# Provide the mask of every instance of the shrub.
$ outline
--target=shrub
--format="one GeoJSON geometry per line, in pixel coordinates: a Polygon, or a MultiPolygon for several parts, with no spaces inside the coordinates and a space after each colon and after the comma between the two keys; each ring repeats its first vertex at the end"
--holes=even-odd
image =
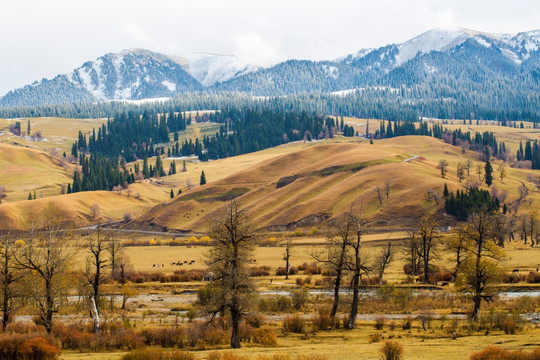
{"type": "Polygon", "coordinates": [[[500,347],[494,346],[489,346],[488,348],[472,354],[469,359],[472,360],[535,360],[540,359],[540,348],[535,348],[530,352],[526,352],[519,350],[511,351],[500,347]]]}
{"type": "Polygon", "coordinates": [[[283,327],[286,333],[287,332],[298,333],[302,333],[304,328],[305,323],[304,319],[301,318],[299,314],[295,314],[291,316],[286,316],[283,321],[283,327]]]}
{"type": "Polygon", "coordinates": [[[333,324],[332,325],[332,320],[330,316],[330,312],[326,309],[319,309],[318,314],[314,316],[313,320],[313,323],[318,330],[322,330],[323,331],[331,329],[333,324]]]}
{"type": "Polygon", "coordinates": [[[180,351],[176,350],[168,352],[166,352],[161,349],[143,349],[132,351],[122,357],[122,360],[196,360],[197,358],[195,355],[186,351],[180,351]]]}
{"type": "Polygon", "coordinates": [[[296,278],[296,284],[300,286],[307,285],[311,285],[312,277],[310,276],[308,276],[304,278],[296,278]]]}
{"type": "Polygon", "coordinates": [[[299,354],[298,356],[297,354],[296,360],[328,360],[328,356],[319,354],[299,354]]]}
{"type": "Polygon", "coordinates": [[[240,355],[230,352],[225,352],[213,351],[207,355],[206,360],[246,360],[246,358],[240,355]]]}
{"type": "Polygon", "coordinates": [[[406,317],[408,318],[403,319],[402,325],[402,329],[404,330],[408,330],[411,329],[412,325],[412,318],[410,317],[406,317]]]}
{"type": "Polygon", "coordinates": [[[369,343],[373,343],[382,341],[382,335],[378,333],[374,333],[369,335],[369,343]]]}
{"type": "Polygon", "coordinates": [[[385,342],[379,351],[380,351],[384,360],[399,360],[403,359],[404,348],[403,347],[400,343],[392,341],[385,341],[385,342]]]}
{"type": "Polygon", "coordinates": [[[539,272],[535,272],[531,271],[527,277],[527,282],[530,283],[540,283],[540,274],[539,272]]]}
{"type": "Polygon", "coordinates": [[[244,321],[248,324],[254,328],[259,328],[265,324],[266,320],[266,319],[264,315],[259,313],[254,313],[248,315],[244,317],[244,321]]]}
{"type": "Polygon", "coordinates": [[[309,291],[305,288],[303,287],[299,289],[290,290],[290,294],[292,305],[295,310],[301,310],[307,301],[309,297],[309,291]]]}
{"type": "Polygon", "coordinates": [[[253,331],[253,335],[252,336],[253,342],[260,345],[273,347],[277,346],[277,336],[274,330],[270,328],[258,328],[253,331]]]}
{"type": "Polygon", "coordinates": [[[45,338],[28,335],[10,334],[4,334],[0,336],[0,355],[3,360],[52,360],[58,358],[59,351],[57,346],[53,345],[49,339],[45,338]]]}
{"type": "Polygon", "coordinates": [[[383,316],[377,316],[375,320],[375,322],[374,326],[376,330],[382,330],[386,321],[386,318],[383,316]]]}

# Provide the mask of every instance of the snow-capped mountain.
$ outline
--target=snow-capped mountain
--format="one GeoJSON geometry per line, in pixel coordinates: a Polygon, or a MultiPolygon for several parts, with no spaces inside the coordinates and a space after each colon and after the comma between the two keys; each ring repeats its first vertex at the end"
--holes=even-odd
{"type": "Polygon", "coordinates": [[[258,70],[260,67],[242,62],[239,58],[233,55],[226,55],[202,53],[194,53],[183,56],[186,60],[185,69],[204,86],[211,86],[217,83],[223,82],[235,77],[258,70]]]}
{"type": "Polygon", "coordinates": [[[465,29],[433,29],[401,44],[391,44],[375,49],[364,49],[354,54],[327,61],[290,60],[265,68],[243,63],[236,56],[198,53],[175,57],[138,49],[125,50],[119,53],[105,55],[94,61],[90,61],[68,74],[42,80],[10,92],[0,99],[0,106],[36,105],[111,100],[130,100],[172,96],[179,93],[204,90],[217,91],[243,91],[263,96],[305,92],[331,92],[364,87],[390,86],[394,87],[452,83],[470,89],[469,83],[479,87],[473,91],[481,91],[482,85],[503,79],[508,86],[521,86],[529,89],[537,82],[540,71],[540,30],[525,32],[516,35],[506,34],[493,34],[465,29]]]}
{"type": "Polygon", "coordinates": [[[96,100],[106,100],[139,99],[155,97],[171,96],[180,91],[193,91],[202,89],[200,84],[184,70],[180,59],[140,49],[133,49],[114,54],[108,54],[99,58],[95,61],[88,62],[68,75],[68,79],[76,85],[89,91],[96,100]]]}

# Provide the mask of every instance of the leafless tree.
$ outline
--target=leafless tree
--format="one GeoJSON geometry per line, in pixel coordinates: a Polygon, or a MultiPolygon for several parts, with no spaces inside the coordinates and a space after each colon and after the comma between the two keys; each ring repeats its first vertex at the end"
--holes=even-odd
{"type": "Polygon", "coordinates": [[[448,171],[448,168],[449,164],[447,160],[443,159],[442,158],[439,162],[438,166],[437,164],[437,169],[440,171],[442,179],[443,178],[445,178],[448,171]]]}
{"type": "Polygon", "coordinates": [[[380,204],[382,205],[382,196],[381,191],[379,186],[377,186],[376,189],[377,194],[378,198],[380,204]]]}
{"type": "Polygon", "coordinates": [[[506,169],[506,165],[504,164],[500,164],[497,169],[501,183],[502,183],[504,178],[505,178],[507,174],[506,169]]]}
{"type": "Polygon", "coordinates": [[[285,271],[286,269],[285,279],[288,279],[289,274],[290,270],[290,260],[292,249],[292,241],[291,239],[287,239],[286,243],[285,252],[283,260],[285,260],[285,271]]]}
{"type": "Polygon", "coordinates": [[[470,159],[468,159],[465,164],[464,167],[465,168],[467,172],[467,176],[470,176],[470,170],[473,163],[470,159]]]}
{"type": "Polygon", "coordinates": [[[123,190],[123,186],[121,185],[116,185],[111,189],[116,192],[117,192],[118,195],[122,195],[121,194],[123,190]]]}
{"type": "Polygon", "coordinates": [[[0,288],[2,315],[2,326],[3,332],[6,332],[7,325],[11,319],[12,315],[16,308],[15,301],[20,294],[20,283],[24,276],[24,272],[17,266],[14,260],[14,240],[11,234],[8,232],[0,235],[0,288]]]}
{"type": "Polygon", "coordinates": [[[458,182],[462,183],[461,182],[465,177],[465,170],[464,166],[460,163],[458,163],[456,173],[458,181],[458,182]]]}
{"type": "Polygon", "coordinates": [[[529,190],[525,183],[522,183],[518,188],[518,192],[519,196],[518,201],[520,203],[524,201],[527,197],[529,194],[529,190]]]}
{"type": "Polygon", "coordinates": [[[480,185],[483,181],[484,177],[484,166],[481,164],[477,164],[476,169],[476,173],[478,176],[478,181],[480,181],[480,185]]]}
{"type": "Polygon", "coordinates": [[[99,218],[101,213],[100,214],[100,209],[99,204],[95,203],[91,206],[90,207],[90,213],[93,219],[95,220],[99,218]]]}
{"type": "Polygon", "coordinates": [[[386,195],[386,199],[389,199],[389,196],[391,183],[389,179],[386,179],[385,181],[386,195]]]}
{"type": "Polygon", "coordinates": [[[418,234],[420,247],[419,248],[419,254],[422,260],[422,263],[424,267],[424,283],[429,283],[429,278],[430,270],[429,266],[431,262],[436,255],[436,253],[439,237],[438,225],[434,221],[427,217],[426,217],[421,221],[418,234]]]}
{"type": "Polygon", "coordinates": [[[406,258],[411,270],[411,274],[414,278],[419,275],[420,269],[422,264],[420,254],[420,241],[418,235],[414,232],[410,231],[408,234],[403,247],[402,251],[406,258]]]}
{"type": "Polygon", "coordinates": [[[464,235],[467,242],[467,258],[461,265],[458,270],[458,274],[456,282],[456,290],[471,297],[474,304],[474,308],[472,314],[472,320],[477,320],[482,300],[487,301],[493,301],[496,290],[492,285],[498,280],[498,276],[500,272],[500,262],[503,257],[503,253],[499,247],[495,245],[493,238],[493,214],[487,211],[481,210],[472,213],[468,222],[464,230],[464,235]]]}
{"type": "Polygon", "coordinates": [[[4,186],[0,185],[0,204],[2,203],[2,199],[6,198],[7,197],[6,188],[4,186]]]}
{"type": "Polygon", "coordinates": [[[219,295],[213,298],[207,305],[207,309],[214,316],[227,310],[230,312],[232,326],[231,341],[231,348],[240,348],[239,324],[241,318],[249,308],[250,300],[256,292],[256,287],[249,275],[249,265],[252,261],[255,236],[254,229],[247,217],[245,210],[240,208],[239,204],[234,200],[225,208],[225,214],[219,219],[215,219],[210,235],[214,242],[213,246],[207,254],[206,264],[215,277],[211,284],[219,295]]]}
{"type": "Polygon", "coordinates": [[[86,266],[83,275],[87,283],[91,288],[90,302],[91,306],[91,316],[94,322],[94,332],[98,332],[100,329],[99,308],[100,300],[100,290],[107,277],[105,271],[108,261],[106,258],[107,244],[106,238],[102,233],[100,226],[97,226],[94,232],[88,235],[85,247],[89,253],[86,259],[86,266]]]}
{"type": "Polygon", "coordinates": [[[387,244],[380,253],[377,257],[375,266],[378,272],[379,281],[379,285],[383,285],[383,278],[386,267],[393,261],[394,253],[395,253],[394,249],[390,240],[388,240],[387,244]]]}
{"type": "Polygon", "coordinates": [[[456,264],[455,271],[456,275],[461,263],[465,260],[467,243],[466,238],[466,228],[464,224],[460,222],[456,229],[456,235],[451,238],[447,245],[448,251],[455,254],[455,258],[456,264]]]}
{"type": "Polygon", "coordinates": [[[435,201],[436,205],[439,205],[440,195],[438,192],[432,189],[428,189],[427,192],[427,200],[430,201],[435,201]]]}
{"type": "Polygon", "coordinates": [[[133,271],[133,266],[128,256],[122,253],[121,253],[119,257],[115,260],[118,268],[118,280],[121,286],[122,298],[122,302],[121,309],[124,310],[128,299],[134,294],[133,290],[129,287],[128,278],[133,271]]]}
{"type": "Polygon", "coordinates": [[[75,251],[75,247],[68,231],[69,227],[65,223],[58,208],[53,203],[49,203],[41,213],[41,217],[33,216],[29,219],[27,234],[25,244],[15,254],[15,260],[22,268],[30,270],[34,278],[34,283],[30,290],[37,305],[38,313],[48,334],[51,334],[53,315],[57,310],[59,300],[66,294],[66,275],[70,268],[75,251]]]}
{"type": "Polygon", "coordinates": [[[326,252],[319,254],[311,254],[315,259],[323,264],[331,275],[331,281],[333,289],[333,305],[331,310],[330,317],[334,319],[338,308],[340,295],[339,291],[346,272],[346,265],[349,261],[348,256],[348,247],[353,238],[356,234],[355,224],[349,218],[348,214],[335,220],[332,227],[332,231],[326,241],[326,252]]]}
{"type": "Polygon", "coordinates": [[[350,225],[355,234],[349,238],[351,240],[347,244],[350,250],[350,255],[348,258],[347,268],[350,272],[352,277],[351,284],[353,292],[351,305],[348,322],[347,321],[346,329],[354,329],[358,311],[359,291],[360,280],[362,275],[368,273],[369,269],[367,265],[366,257],[361,255],[361,247],[362,245],[361,240],[363,228],[363,220],[362,215],[358,216],[354,216],[351,209],[346,220],[350,225]]]}

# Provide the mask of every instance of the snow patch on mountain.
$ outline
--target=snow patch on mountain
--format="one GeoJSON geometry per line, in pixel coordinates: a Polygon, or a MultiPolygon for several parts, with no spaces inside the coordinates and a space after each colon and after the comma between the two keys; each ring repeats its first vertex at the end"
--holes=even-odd
{"type": "Polygon", "coordinates": [[[234,77],[242,75],[259,69],[259,67],[242,62],[238,57],[231,55],[224,55],[204,53],[194,53],[183,56],[188,60],[188,64],[185,66],[186,70],[204,86],[210,86],[216,83],[226,81],[234,77]]]}
{"type": "Polygon", "coordinates": [[[444,51],[454,47],[464,42],[470,35],[463,29],[452,29],[448,30],[442,29],[435,29],[424,33],[402,44],[398,45],[398,53],[395,57],[395,66],[398,66],[415,57],[419,53],[428,53],[432,51],[444,51]]]}

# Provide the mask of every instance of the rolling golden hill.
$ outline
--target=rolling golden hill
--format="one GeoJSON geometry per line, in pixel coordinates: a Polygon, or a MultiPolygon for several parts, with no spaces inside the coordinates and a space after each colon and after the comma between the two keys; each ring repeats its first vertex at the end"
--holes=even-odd
{"type": "MultiPolygon", "coordinates": [[[[442,191],[445,183],[453,190],[478,181],[473,169],[478,164],[482,164],[474,152],[461,153],[461,149],[429,137],[410,136],[377,141],[372,145],[366,143],[338,143],[322,142],[307,148],[273,158],[224,178],[187,191],[176,198],[149,211],[135,220],[139,224],[150,224],[170,228],[197,231],[205,231],[212,222],[211,212],[225,206],[230,199],[235,198],[246,208],[257,227],[273,230],[288,230],[298,227],[321,226],[354,206],[357,211],[361,206],[368,225],[379,227],[403,227],[414,226],[422,216],[429,215],[436,217],[441,223],[451,223],[453,219],[445,215],[443,210],[442,191]],[[458,161],[463,163],[469,159],[474,162],[469,176],[460,184],[455,177],[458,161]],[[442,179],[437,167],[439,159],[447,159],[451,167],[446,179],[442,179]],[[439,205],[428,191],[439,196],[439,205]],[[389,191],[386,195],[387,183],[389,191]]],[[[492,186],[508,192],[509,201],[517,196],[517,189],[530,170],[507,169],[508,176],[501,181],[496,180],[492,186]]],[[[235,158],[220,160],[223,167],[234,167],[235,158]]],[[[536,193],[532,195],[535,199],[540,196],[536,193]]]]}

